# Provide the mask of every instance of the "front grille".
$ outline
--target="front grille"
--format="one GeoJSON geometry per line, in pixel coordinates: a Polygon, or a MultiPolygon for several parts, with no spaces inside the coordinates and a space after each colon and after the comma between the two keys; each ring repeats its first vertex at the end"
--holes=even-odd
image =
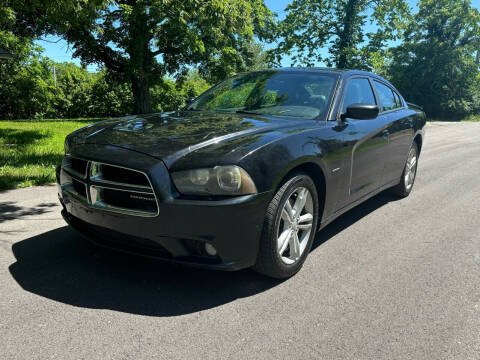
{"type": "Polygon", "coordinates": [[[121,167],[109,165],[101,163],[96,163],[95,168],[95,173],[91,175],[93,175],[95,179],[100,181],[112,183],[124,184],[133,185],[141,187],[150,187],[149,181],[143,173],[138,172],[128,169],[121,167]]]}
{"type": "Polygon", "coordinates": [[[77,195],[85,199],[86,201],[87,197],[87,188],[85,184],[75,179],[72,179],[72,187],[74,191],[75,191],[77,195]]]}
{"type": "Polygon", "coordinates": [[[83,178],[85,178],[87,174],[88,161],[81,159],[73,157],[66,155],[61,166],[68,172],[73,175],[83,178]]]}
{"type": "Polygon", "coordinates": [[[125,208],[130,208],[136,210],[145,210],[153,212],[156,211],[156,202],[155,198],[152,194],[134,193],[129,192],[125,191],[118,191],[110,189],[103,189],[103,201],[116,207],[125,208]]]}
{"type": "Polygon", "coordinates": [[[146,174],[141,171],[103,163],[88,160],[80,159],[67,155],[62,163],[62,167],[68,175],[61,176],[60,181],[63,191],[70,193],[76,197],[79,197],[93,207],[108,211],[124,213],[139,216],[154,216],[158,215],[158,204],[154,191],[146,174]],[[85,165],[84,175],[80,172],[85,165]]]}

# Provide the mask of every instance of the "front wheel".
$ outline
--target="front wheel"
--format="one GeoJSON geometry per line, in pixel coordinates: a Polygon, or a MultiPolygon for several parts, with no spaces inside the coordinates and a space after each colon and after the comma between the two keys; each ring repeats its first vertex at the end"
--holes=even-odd
{"type": "Polygon", "coordinates": [[[408,196],[412,190],[415,180],[417,171],[418,159],[418,146],[414,141],[409,151],[409,153],[402,175],[401,180],[399,184],[392,188],[392,192],[399,197],[403,198],[408,196]]]}
{"type": "Polygon", "coordinates": [[[318,217],[318,199],[317,190],[313,181],[307,174],[299,173],[290,177],[276,193],[267,210],[256,264],[254,266],[254,270],[271,277],[278,278],[288,278],[300,270],[311,248],[316,232],[318,217]]]}

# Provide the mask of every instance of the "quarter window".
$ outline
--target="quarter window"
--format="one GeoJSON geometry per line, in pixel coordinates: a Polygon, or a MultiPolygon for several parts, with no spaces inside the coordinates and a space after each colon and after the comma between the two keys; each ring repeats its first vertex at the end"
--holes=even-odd
{"type": "Polygon", "coordinates": [[[348,106],[352,104],[363,104],[376,105],[375,98],[373,94],[372,89],[369,82],[367,78],[356,78],[349,81],[347,85],[346,90],[344,97],[343,108],[343,113],[345,113],[348,106]]]}
{"type": "Polygon", "coordinates": [[[403,107],[403,104],[401,99],[398,93],[394,92],[395,99],[397,104],[397,108],[399,108],[403,107]]]}
{"type": "Polygon", "coordinates": [[[374,80],[374,85],[376,90],[379,97],[380,104],[382,108],[382,111],[387,111],[392,110],[398,107],[393,91],[387,86],[379,82],[375,81],[374,80]]]}

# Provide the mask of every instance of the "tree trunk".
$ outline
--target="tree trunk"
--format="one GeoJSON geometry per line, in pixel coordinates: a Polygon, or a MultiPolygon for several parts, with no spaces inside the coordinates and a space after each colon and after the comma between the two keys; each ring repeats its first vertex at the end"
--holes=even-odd
{"type": "Polygon", "coordinates": [[[149,87],[148,78],[142,74],[142,75],[138,76],[132,75],[131,81],[134,103],[134,114],[140,114],[151,113],[151,108],[149,87]]]}
{"type": "Polygon", "coordinates": [[[347,58],[346,50],[353,46],[353,41],[354,23],[358,14],[358,0],[349,0],[345,7],[345,13],[343,21],[343,30],[341,34],[338,49],[340,55],[337,62],[337,67],[341,69],[348,67],[350,59],[347,58]]]}
{"type": "Polygon", "coordinates": [[[343,51],[339,57],[337,65],[338,70],[339,69],[346,69],[347,67],[347,57],[345,53],[343,51]]]}

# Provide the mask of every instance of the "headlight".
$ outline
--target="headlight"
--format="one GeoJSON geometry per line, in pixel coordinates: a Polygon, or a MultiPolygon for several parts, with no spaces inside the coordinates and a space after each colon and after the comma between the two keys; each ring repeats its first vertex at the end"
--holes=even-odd
{"type": "Polygon", "coordinates": [[[219,166],[212,168],[189,170],[172,173],[173,181],[180,193],[191,195],[240,195],[253,194],[257,192],[256,186],[247,172],[240,167],[231,165],[232,166],[219,166]]]}

